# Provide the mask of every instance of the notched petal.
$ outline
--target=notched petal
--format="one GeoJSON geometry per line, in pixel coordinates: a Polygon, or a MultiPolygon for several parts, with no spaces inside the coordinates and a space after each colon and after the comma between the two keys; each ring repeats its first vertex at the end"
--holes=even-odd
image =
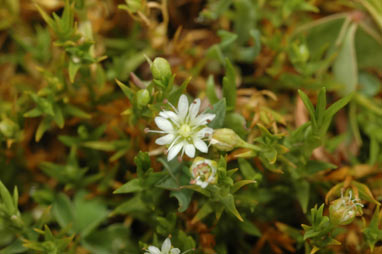
{"type": "Polygon", "coordinates": [[[164,131],[168,132],[172,132],[173,130],[173,126],[170,121],[169,121],[166,119],[162,117],[155,117],[155,119],[154,119],[157,126],[164,131]]]}
{"type": "Polygon", "coordinates": [[[186,144],[185,147],[185,152],[188,157],[193,158],[195,155],[195,148],[193,144],[186,144]]]}
{"type": "Polygon", "coordinates": [[[171,247],[171,242],[169,238],[165,238],[167,239],[163,242],[162,247],[161,249],[162,253],[168,253],[170,251],[171,247]]]}
{"type": "Polygon", "coordinates": [[[198,138],[196,139],[194,139],[194,144],[197,149],[201,152],[206,153],[208,152],[208,147],[205,142],[198,138]]]}
{"type": "Polygon", "coordinates": [[[168,134],[166,135],[161,137],[155,140],[155,143],[159,145],[165,145],[169,144],[174,140],[175,136],[172,134],[168,134]]]}
{"type": "Polygon", "coordinates": [[[170,148],[168,154],[167,160],[169,161],[176,157],[177,154],[179,153],[183,146],[183,142],[179,143],[170,148]]]}

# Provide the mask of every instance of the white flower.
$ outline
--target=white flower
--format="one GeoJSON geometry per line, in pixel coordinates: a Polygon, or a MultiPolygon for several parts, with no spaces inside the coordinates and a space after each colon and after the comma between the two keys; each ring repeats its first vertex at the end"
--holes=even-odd
{"type": "Polygon", "coordinates": [[[203,139],[212,135],[213,130],[206,125],[215,118],[215,114],[207,113],[202,113],[198,115],[200,107],[200,99],[196,99],[189,105],[187,97],[185,95],[181,95],[179,100],[177,109],[171,105],[174,111],[165,110],[160,112],[158,116],[154,118],[156,125],[162,130],[158,131],[150,131],[165,134],[167,134],[155,140],[158,145],[168,145],[168,155],[167,159],[170,161],[181,151],[182,157],[185,152],[188,157],[193,158],[195,155],[195,148],[204,153],[208,153],[208,147],[203,139]]]}
{"type": "Polygon", "coordinates": [[[145,254],[180,254],[180,249],[176,248],[172,248],[170,239],[168,238],[166,238],[162,245],[161,250],[158,248],[154,246],[149,246],[148,248],[148,252],[145,252],[145,254]]]}
{"type": "Polygon", "coordinates": [[[212,160],[207,159],[200,157],[198,157],[194,159],[193,163],[190,168],[191,173],[193,178],[191,181],[191,184],[195,184],[201,186],[202,188],[206,188],[210,183],[216,183],[217,181],[217,162],[212,160]]]}

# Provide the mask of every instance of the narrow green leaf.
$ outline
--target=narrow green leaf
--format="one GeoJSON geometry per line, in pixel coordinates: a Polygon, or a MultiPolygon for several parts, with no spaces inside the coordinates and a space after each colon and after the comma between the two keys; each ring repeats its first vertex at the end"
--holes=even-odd
{"type": "Polygon", "coordinates": [[[258,177],[254,169],[250,163],[245,159],[243,158],[239,158],[238,161],[240,170],[243,175],[245,179],[254,180],[258,177]]]}
{"type": "Polygon", "coordinates": [[[333,169],[337,168],[337,165],[336,165],[322,161],[314,160],[309,160],[305,167],[306,173],[306,174],[311,175],[313,175],[319,172],[324,170],[333,169]]]}
{"type": "Polygon", "coordinates": [[[190,189],[199,193],[207,197],[211,197],[210,192],[205,189],[204,189],[197,185],[185,185],[180,187],[183,189],[183,188],[186,189],[190,189]]]}
{"type": "Polygon", "coordinates": [[[217,33],[220,38],[221,38],[221,43],[220,41],[219,45],[223,50],[233,44],[233,43],[238,37],[238,35],[234,33],[224,30],[219,30],[217,33]]]}
{"type": "Polygon", "coordinates": [[[62,228],[64,228],[70,224],[73,224],[75,220],[75,215],[73,209],[73,207],[70,200],[65,194],[61,193],[59,194],[58,194],[54,201],[52,209],[52,212],[58,223],[62,228]]]}
{"type": "Polygon", "coordinates": [[[298,200],[304,213],[308,212],[307,211],[309,201],[310,193],[310,185],[307,181],[303,180],[297,180],[299,181],[295,181],[295,189],[297,197],[298,200]]]}
{"type": "Polygon", "coordinates": [[[237,209],[235,204],[233,195],[232,194],[228,194],[221,200],[225,208],[232,214],[241,221],[243,221],[243,219],[237,209]]]}
{"type": "Polygon", "coordinates": [[[43,135],[49,128],[51,124],[51,121],[49,117],[45,117],[40,123],[36,131],[35,136],[35,141],[38,142],[39,142],[43,135]]]}
{"type": "Polygon", "coordinates": [[[372,137],[370,137],[370,143],[369,150],[370,148],[369,163],[371,165],[375,165],[377,162],[378,157],[381,153],[380,152],[380,145],[376,138],[372,137]]]}
{"type": "Polygon", "coordinates": [[[195,222],[200,221],[207,216],[213,212],[213,209],[211,205],[208,202],[204,204],[199,210],[192,220],[191,223],[197,223],[195,222]]]}
{"type": "Polygon", "coordinates": [[[52,18],[37,4],[35,4],[35,6],[44,20],[49,26],[50,27],[53,29],[54,27],[54,22],[52,18]]]}
{"type": "Polygon", "coordinates": [[[97,150],[108,151],[114,151],[115,149],[115,145],[113,143],[106,141],[87,141],[82,143],[82,146],[93,149],[97,150]]]}
{"type": "Polygon", "coordinates": [[[133,101],[134,95],[135,94],[133,90],[129,87],[124,84],[118,80],[117,79],[115,80],[117,84],[121,89],[122,91],[125,95],[130,101],[133,101]]]}
{"type": "Polygon", "coordinates": [[[139,178],[141,178],[143,177],[145,172],[149,170],[151,166],[151,163],[150,158],[147,152],[144,152],[140,151],[136,157],[135,155],[134,161],[137,167],[137,173],[139,178]]]}
{"type": "Polygon", "coordinates": [[[70,82],[73,83],[76,75],[81,66],[81,64],[79,63],[75,63],[74,61],[70,60],[69,61],[68,69],[70,82]]]}
{"type": "Polygon", "coordinates": [[[235,193],[236,192],[246,185],[254,183],[256,183],[256,181],[252,180],[240,180],[242,181],[235,182],[235,183],[232,188],[231,193],[235,193]]]}
{"type": "Polygon", "coordinates": [[[374,197],[372,193],[368,187],[368,186],[362,183],[360,183],[356,181],[352,181],[352,185],[353,185],[357,188],[359,195],[362,200],[365,200],[372,203],[376,205],[380,205],[380,204],[374,197]]]}
{"type": "Polygon", "coordinates": [[[315,115],[315,111],[313,105],[308,97],[302,90],[298,90],[299,95],[304,104],[310,115],[313,126],[316,127],[317,125],[317,123],[315,115]]]}
{"type": "Polygon", "coordinates": [[[75,232],[79,234],[84,238],[96,229],[101,222],[105,220],[108,215],[108,211],[105,204],[99,200],[95,199],[90,199],[86,198],[86,192],[78,192],[75,196],[73,203],[74,207],[75,222],[74,225],[75,232]]]}
{"type": "Polygon", "coordinates": [[[37,117],[41,115],[42,115],[43,112],[37,107],[33,109],[26,112],[26,114],[25,112],[23,116],[25,117],[32,118],[37,117]]]}
{"type": "Polygon", "coordinates": [[[18,205],[19,195],[18,189],[16,185],[14,188],[13,195],[13,201],[16,207],[18,205]]]}
{"type": "Polygon", "coordinates": [[[326,107],[326,89],[324,86],[320,91],[318,95],[318,99],[316,107],[316,117],[318,124],[319,126],[320,124],[321,126],[324,115],[326,107]]]}
{"type": "Polygon", "coordinates": [[[228,110],[232,110],[235,108],[236,104],[237,91],[236,90],[236,76],[234,68],[228,58],[225,59],[225,64],[226,72],[225,76],[223,79],[223,94],[227,101],[227,108],[228,110]]]}
{"type": "Polygon", "coordinates": [[[351,93],[332,104],[325,112],[324,115],[321,128],[320,127],[320,132],[321,136],[325,135],[326,132],[330,125],[332,119],[335,114],[342,108],[347,104],[349,103],[349,102],[352,98],[354,93],[351,93]]]}
{"type": "Polygon", "coordinates": [[[113,194],[117,194],[128,193],[138,192],[143,190],[140,179],[136,178],[135,178],[126,183],[114,191],[113,194]]]}
{"type": "Polygon", "coordinates": [[[77,117],[86,119],[90,119],[91,117],[91,115],[87,113],[75,106],[70,104],[65,104],[64,108],[64,112],[70,115],[77,117]]]}
{"type": "Polygon", "coordinates": [[[353,94],[350,94],[342,98],[334,103],[327,109],[325,113],[325,117],[326,119],[330,119],[342,108],[347,105],[352,98],[353,96],[353,94]]]}
{"type": "Polygon", "coordinates": [[[260,237],[261,235],[261,233],[259,229],[252,223],[246,220],[242,221],[244,222],[239,223],[239,227],[245,232],[253,236],[260,237]]]}
{"type": "Polygon", "coordinates": [[[226,113],[226,101],[224,98],[213,105],[212,109],[209,109],[205,112],[208,113],[212,113],[216,115],[214,119],[208,124],[209,127],[214,128],[219,128],[223,127],[223,125],[226,113]]]}
{"type": "Polygon", "coordinates": [[[56,123],[57,124],[59,128],[63,128],[65,123],[65,121],[63,113],[60,107],[56,105],[54,105],[53,108],[55,113],[53,118],[56,123]]]}
{"type": "Polygon", "coordinates": [[[5,186],[0,179],[0,195],[3,202],[5,206],[6,211],[10,214],[8,214],[9,216],[13,215],[16,211],[17,210],[14,204],[13,199],[9,192],[5,186]]]}
{"type": "Polygon", "coordinates": [[[206,85],[206,93],[209,100],[210,104],[214,104],[218,102],[219,100],[216,94],[215,84],[214,81],[214,77],[211,75],[210,75],[207,80],[206,85]]]}
{"type": "Polygon", "coordinates": [[[344,85],[344,89],[341,89],[340,93],[347,94],[356,90],[356,86],[358,82],[358,69],[355,48],[355,34],[358,26],[355,22],[350,25],[347,31],[342,45],[333,66],[333,72],[337,80],[344,85]]]}

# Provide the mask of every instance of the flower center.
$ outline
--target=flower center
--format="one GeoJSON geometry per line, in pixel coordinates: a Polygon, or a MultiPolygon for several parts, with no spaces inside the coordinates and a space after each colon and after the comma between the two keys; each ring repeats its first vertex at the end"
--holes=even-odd
{"type": "Polygon", "coordinates": [[[194,176],[196,177],[200,177],[201,180],[204,181],[208,179],[212,174],[212,168],[206,163],[202,163],[193,169],[194,176]]]}
{"type": "Polygon", "coordinates": [[[183,124],[183,126],[182,124],[178,130],[178,134],[185,138],[186,138],[190,137],[192,133],[191,128],[188,124],[183,124]]]}

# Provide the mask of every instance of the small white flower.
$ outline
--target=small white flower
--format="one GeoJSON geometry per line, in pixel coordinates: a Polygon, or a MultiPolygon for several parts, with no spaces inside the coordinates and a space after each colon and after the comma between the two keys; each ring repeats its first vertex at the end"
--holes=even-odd
{"type": "Polygon", "coordinates": [[[176,248],[172,248],[170,239],[168,238],[166,238],[162,245],[161,250],[158,248],[154,246],[149,246],[148,248],[148,252],[145,252],[145,254],[180,254],[180,249],[176,248]]]}
{"type": "Polygon", "coordinates": [[[167,134],[155,140],[158,145],[168,145],[168,155],[167,159],[170,161],[181,151],[182,157],[185,152],[188,157],[193,158],[195,155],[195,148],[204,153],[208,153],[208,147],[203,139],[212,135],[214,129],[207,127],[207,124],[215,118],[215,114],[207,113],[201,113],[198,115],[200,107],[200,99],[196,99],[189,105],[187,97],[185,95],[181,95],[178,104],[178,108],[176,108],[170,104],[174,111],[165,110],[160,112],[158,117],[157,115],[154,120],[160,131],[150,131],[165,134],[167,134]]]}
{"type": "Polygon", "coordinates": [[[217,165],[216,161],[211,160],[200,157],[198,157],[194,159],[193,164],[192,164],[190,169],[193,179],[191,180],[191,184],[195,184],[201,186],[202,188],[206,188],[210,183],[212,184],[217,182],[217,165]]]}

